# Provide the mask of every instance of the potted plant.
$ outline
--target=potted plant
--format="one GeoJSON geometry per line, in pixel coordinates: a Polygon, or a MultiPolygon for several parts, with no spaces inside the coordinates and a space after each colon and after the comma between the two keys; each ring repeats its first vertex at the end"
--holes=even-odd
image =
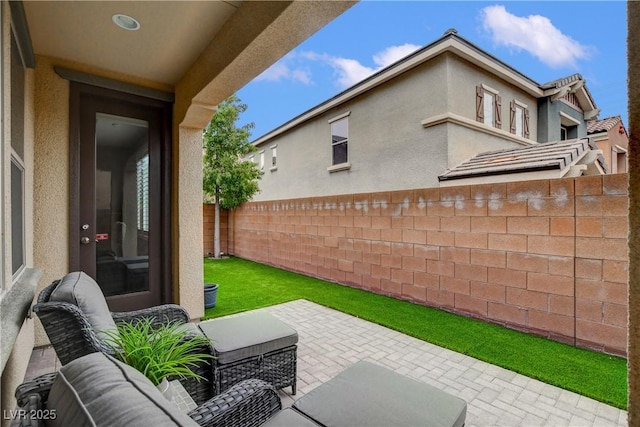
{"type": "Polygon", "coordinates": [[[217,300],[217,293],[219,285],[215,283],[204,283],[204,298],[205,308],[210,308],[215,307],[217,300]]]}
{"type": "Polygon", "coordinates": [[[210,340],[202,335],[194,335],[177,322],[171,322],[158,326],[154,326],[151,319],[146,318],[132,322],[125,322],[117,324],[117,330],[111,331],[102,331],[106,336],[104,341],[114,354],[117,359],[135,368],[144,374],[156,387],[168,377],[190,378],[203,379],[191,369],[198,364],[212,358],[211,354],[198,353],[197,349],[210,345],[210,340]]]}

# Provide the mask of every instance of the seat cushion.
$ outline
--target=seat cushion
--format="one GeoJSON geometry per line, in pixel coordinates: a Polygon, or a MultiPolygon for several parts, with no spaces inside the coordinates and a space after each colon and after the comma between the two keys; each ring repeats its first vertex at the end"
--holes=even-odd
{"type": "Polygon", "coordinates": [[[290,408],[285,408],[259,427],[318,427],[318,425],[308,418],[300,413],[290,408]]]}
{"type": "Polygon", "coordinates": [[[199,326],[203,333],[213,341],[214,352],[217,358],[217,363],[226,364],[251,357],[261,355],[295,345],[298,340],[298,335],[295,330],[268,313],[256,312],[232,317],[222,318],[201,322],[199,326]]]}
{"type": "Polygon", "coordinates": [[[106,302],[105,298],[98,284],[89,276],[83,272],[73,272],[68,274],[61,280],[56,288],[51,294],[50,301],[66,302],[75,305],[80,308],[93,328],[97,331],[98,335],[104,338],[104,334],[100,332],[105,330],[116,331],[116,326],[106,302]]]}
{"type": "Polygon", "coordinates": [[[362,361],[355,364],[334,378],[312,390],[294,403],[293,407],[325,427],[350,426],[397,426],[438,426],[463,427],[466,416],[466,401],[422,382],[406,377],[388,369],[366,361],[362,361]]]}
{"type": "Polygon", "coordinates": [[[163,397],[159,390],[139,371],[102,353],[93,353],[72,361],[61,368],[49,394],[47,409],[55,410],[56,418],[47,425],[60,426],[114,426],[197,426],[197,423],[185,414],[181,413],[176,407],[163,397]]]}

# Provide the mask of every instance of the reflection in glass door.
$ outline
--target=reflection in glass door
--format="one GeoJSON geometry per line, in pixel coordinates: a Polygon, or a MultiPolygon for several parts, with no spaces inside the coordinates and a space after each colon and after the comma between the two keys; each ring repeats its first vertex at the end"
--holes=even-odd
{"type": "Polygon", "coordinates": [[[149,212],[149,126],[148,121],[101,113],[96,113],[95,215],[96,221],[96,279],[106,296],[119,295],[149,290],[149,235],[150,231],[149,212]]]}

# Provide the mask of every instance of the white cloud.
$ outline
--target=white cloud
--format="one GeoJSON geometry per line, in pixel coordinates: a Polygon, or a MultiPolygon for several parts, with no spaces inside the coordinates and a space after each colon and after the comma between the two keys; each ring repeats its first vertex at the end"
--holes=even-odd
{"type": "Polygon", "coordinates": [[[255,80],[258,81],[264,81],[277,82],[287,80],[301,83],[307,85],[312,82],[311,76],[311,72],[308,68],[302,67],[296,67],[291,63],[294,59],[296,55],[287,55],[260,74],[255,80]]]}
{"type": "Polygon", "coordinates": [[[393,46],[389,47],[378,53],[373,56],[374,63],[378,65],[381,69],[393,63],[415,51],[420,48],[420,46],[411,44],[403,44],[405,45],[393,46]]]}
{"type": "Polygon", "coordinates": [[[333,68],[337,79],[336,82],[342,88],[347,88],[359,82],[385,67],[390,65],[400,59],[417,50],[420,46],[408,44],[397,46],[391,46],[373,55],[373,61],[376,67],[369,67],[361,63],[355,59],[339,57],[335,57],[327,54],[320,54],[313,52],[303,52],[301,55],[306,58],[312,60],[325,62],[333,68]]]}
{"type": "Polygon", "coordinates": [[[554,26],[548,18],[540,15],[531,15],[527,17],[519,17],[510,13],[501,5],[484,7],[481,12],[484,29],[490,32],[495,43],[520,50],[524,50],[535,56],[546,65],[553,68],[570,67],[575,68],[578,60],[589,58],[593,49],[583,45],[563,33],[554,26]]]}

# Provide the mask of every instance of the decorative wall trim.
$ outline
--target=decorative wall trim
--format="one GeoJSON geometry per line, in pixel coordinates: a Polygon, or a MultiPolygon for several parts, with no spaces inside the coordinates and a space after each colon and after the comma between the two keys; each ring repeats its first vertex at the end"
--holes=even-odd
{"type": "Polygon", "coordinates": [[[24,67],[29,68],[35,68],[35,56],[33,50],[31,39],[23,3],[22,1],[10,1],[9,3],[11,10],[11,25],[16,41],[18,48],[24,67]]]}
{"type": "Polygon", "coordinates": [[[467,118],[453,113],[445,113],[445,114],[434,116],[421,121],[422,127],[427,128],[446,123],[450,123],[466,127],[479,132],[509,140],[524,146],[534,145],[536,142],[531,140],[516,136],[504,130],[488,126],[484,124],[467,118]]]}
{"type": "Polygon", "coordinates": [[[54,67],[55,72],[61,77],[70,81],[87,84],[103,88],[140,96],[165,102],[175,103],[175,94],[154,89],[144,87],[82,72],[61,67],[54,67]]]}
{"type": "Polygon", "coordinates": [[[0,312],[2,312],[1,324],[2,336],[2,340],[0,340],[1,360],[1,371],[3,371],[11,353],[16,340],[26,318],[30,317],[30,309],[34,298],[38,283],[42,276],[42,271],[38,269],[33,269],[27,268],[4,296],[0,304],[0,312]]]}

